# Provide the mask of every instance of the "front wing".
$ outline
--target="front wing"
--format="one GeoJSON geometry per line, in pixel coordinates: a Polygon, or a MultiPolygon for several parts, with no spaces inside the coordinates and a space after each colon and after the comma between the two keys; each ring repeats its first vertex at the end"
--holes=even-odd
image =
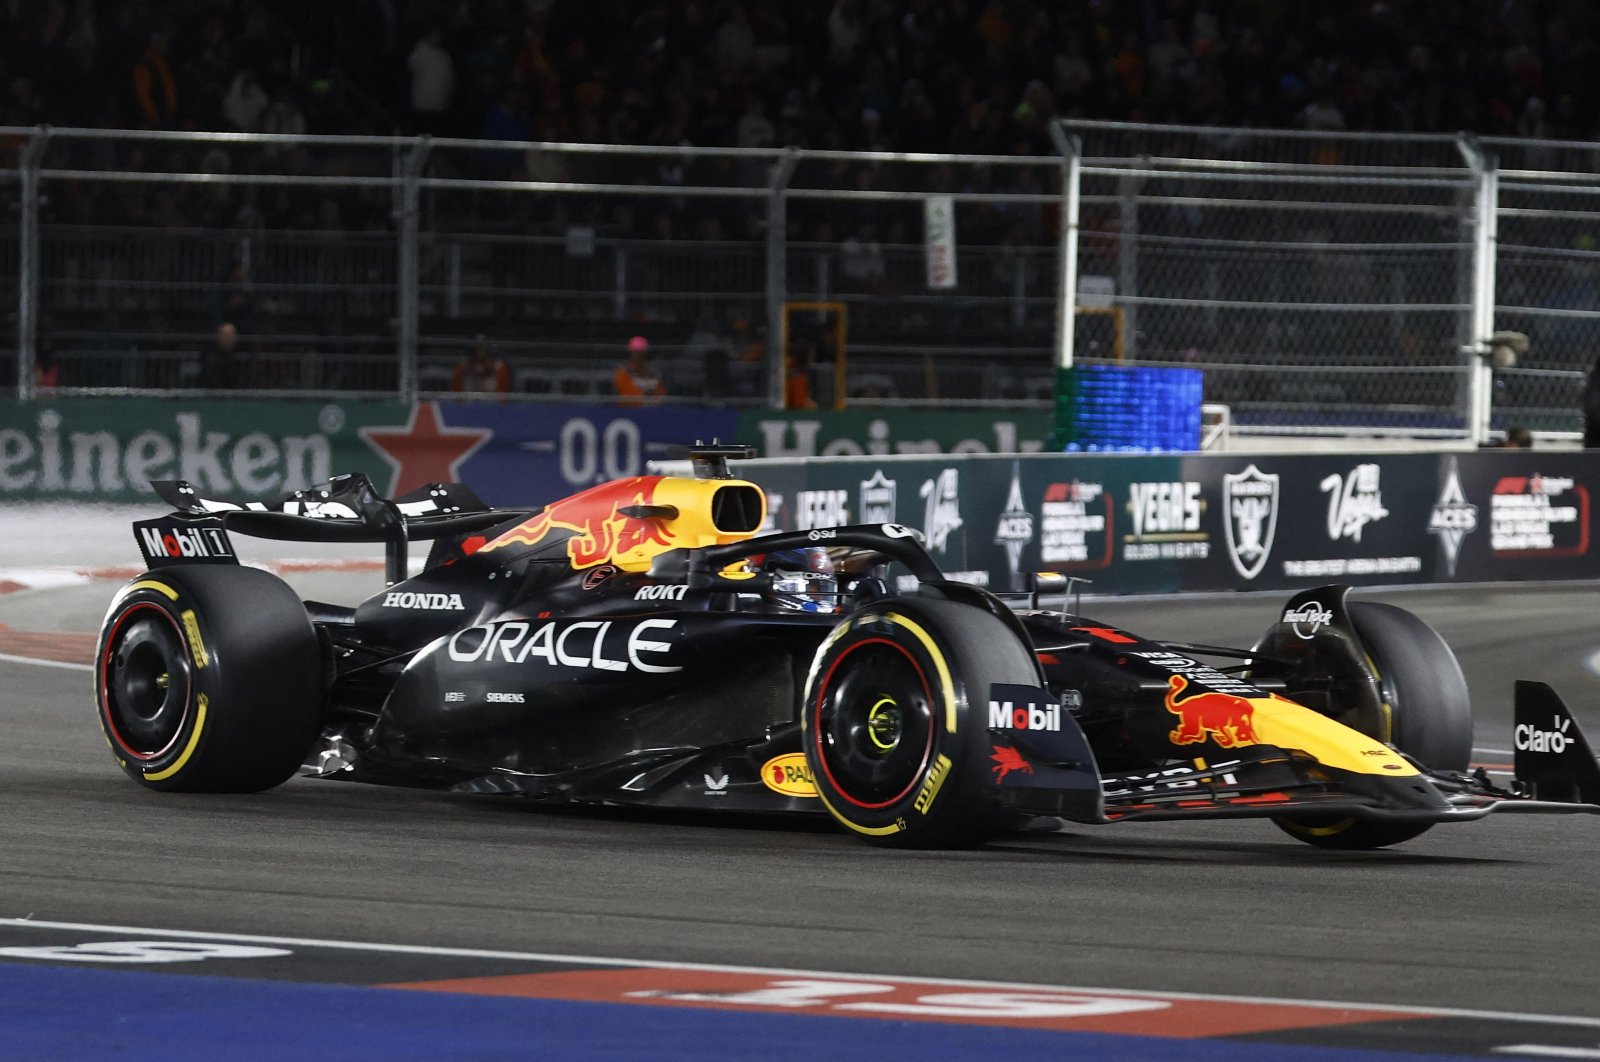
{"type": "Polygon", "coordinates": [[[1227,760],[1176,760],[1150,770],[1102,774],[1083,731],[1065,710],[1054,711],[1047,691],[1033,689],[1027,699],[1016,686],[994,691],[1009,701],[1040,705],[1041,716],[1059,729],[990,728],[991,766],[1003,803],[1017,809],[1095,825],[1126,821],[1280,816],[1286,814],[1325,813],[1388,821],[1441,822],[1478,819],[1492,812],[1600,814],[1600,770],[1573,718],[1549,688],[1536,683],[1517,684],[1517,779],[1509,789],[1495,785],[1482,769],[1469,773],[1434,771],[1413,762],[1421,774],[1398,777],[1364,775],[1326,766],[1303,752],[1260,744],[1228,751],[1227,760]]]}

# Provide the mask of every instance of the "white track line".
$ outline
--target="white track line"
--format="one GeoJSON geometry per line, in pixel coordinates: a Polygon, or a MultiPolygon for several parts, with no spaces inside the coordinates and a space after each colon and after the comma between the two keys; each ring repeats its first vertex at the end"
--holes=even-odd
{"type": "Polygon", "coordinates": [[[601,966],[803,977],[864,979],[876,976],[904,983],[1082,993],[1138,998],[1294,1006],[1341,1010],[1358,1010],[1428,1017],[1457,1017],[1600,1028],[1600,1018],[1422,1006],[1407,1006],[1355,1002],[1041,984],[911,976],[892,974],[844,973],[810,970],[633,959],[532,952],[520,952],[193,931],[35,920],[30,918],[0,918],[0,926],[220,941],[322,949],[601,966]]]}
{"type": "Polygon", "coordinates": [[[88,664],[50,660],[24,656],[0,653],[0,662],[27,664],[45,667],[70,670],[93,671],[93,664],[88,664]]]}

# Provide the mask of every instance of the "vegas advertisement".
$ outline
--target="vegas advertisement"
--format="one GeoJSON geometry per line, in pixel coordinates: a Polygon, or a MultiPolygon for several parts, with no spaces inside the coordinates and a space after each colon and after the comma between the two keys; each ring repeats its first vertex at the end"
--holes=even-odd
{"type": "Polygon", "coordinates": [[[1067,454],[922,458],[850,458],[832,462],[761,462],[753,478],[767,486],[775,527],[797,529],[846,522],[894,521],[922,528],[931,554],[948,573],[1001,591],[1022,589],[1028,572],[1050,571],[1088,579],[1095,592],[1123,593],[1301,587],[1322,583],[1389,584],[1600,578],[1600,558],[1591,546],[1592,495],[1600,481],[1600,453],[1490,450],[1456,453],[1249,455],[1103,455],[1067,454]]]}

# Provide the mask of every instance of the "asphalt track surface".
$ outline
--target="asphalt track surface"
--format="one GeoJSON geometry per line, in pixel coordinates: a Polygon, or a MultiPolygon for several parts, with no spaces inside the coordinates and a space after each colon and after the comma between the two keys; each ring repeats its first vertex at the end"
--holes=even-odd
{"type": "MultiPolygon", "coordinates": [[[[94,720],[89,671],[0,658],[0,918],[818,970],[1600,1017],[1600,816],[1502,816],[1442,827],[1391,851],[1334,854],[1306,847],[1265,822],[1133,824],[1014,835],[969,853],[888,852],[871,848],[825,823],[540,809],[518,802],[297,779],[272,793],[238,798],[142,792],[115,768],[94,720]]],[[[1600,683],[1590,659],[1600,650],[1597,586],[1358,592],[1414,610],[1458,651],[1474,695],[1479,762],[1508,763],[1512,679],[1544,679],[1564,695],[1592,736],[1600,734],[1600,683]]],[[[1084,613],[1151,636],[1250,645],[1287,594],[1086,600],[1084,613]]],[[[115,583],[0,594],[0,622],[15,631],[93,631],[115,583]]],[[[303,594],[350,601],[377,587],[369,573],[291,577],[303,594]]]]}

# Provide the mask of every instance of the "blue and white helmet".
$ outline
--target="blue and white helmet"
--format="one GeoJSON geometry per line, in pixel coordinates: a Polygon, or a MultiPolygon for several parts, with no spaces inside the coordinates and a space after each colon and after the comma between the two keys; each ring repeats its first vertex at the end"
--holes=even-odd
{"type": "Polygon", "coordinates": [[[831,613],[838,611],[838,583],[834,565],[826,549],[818,547],[806,547],[777,551],[767,554],[760,565],[762,571],[769,573],[774,600],[783,607],[799,611],[831,613]]]}

